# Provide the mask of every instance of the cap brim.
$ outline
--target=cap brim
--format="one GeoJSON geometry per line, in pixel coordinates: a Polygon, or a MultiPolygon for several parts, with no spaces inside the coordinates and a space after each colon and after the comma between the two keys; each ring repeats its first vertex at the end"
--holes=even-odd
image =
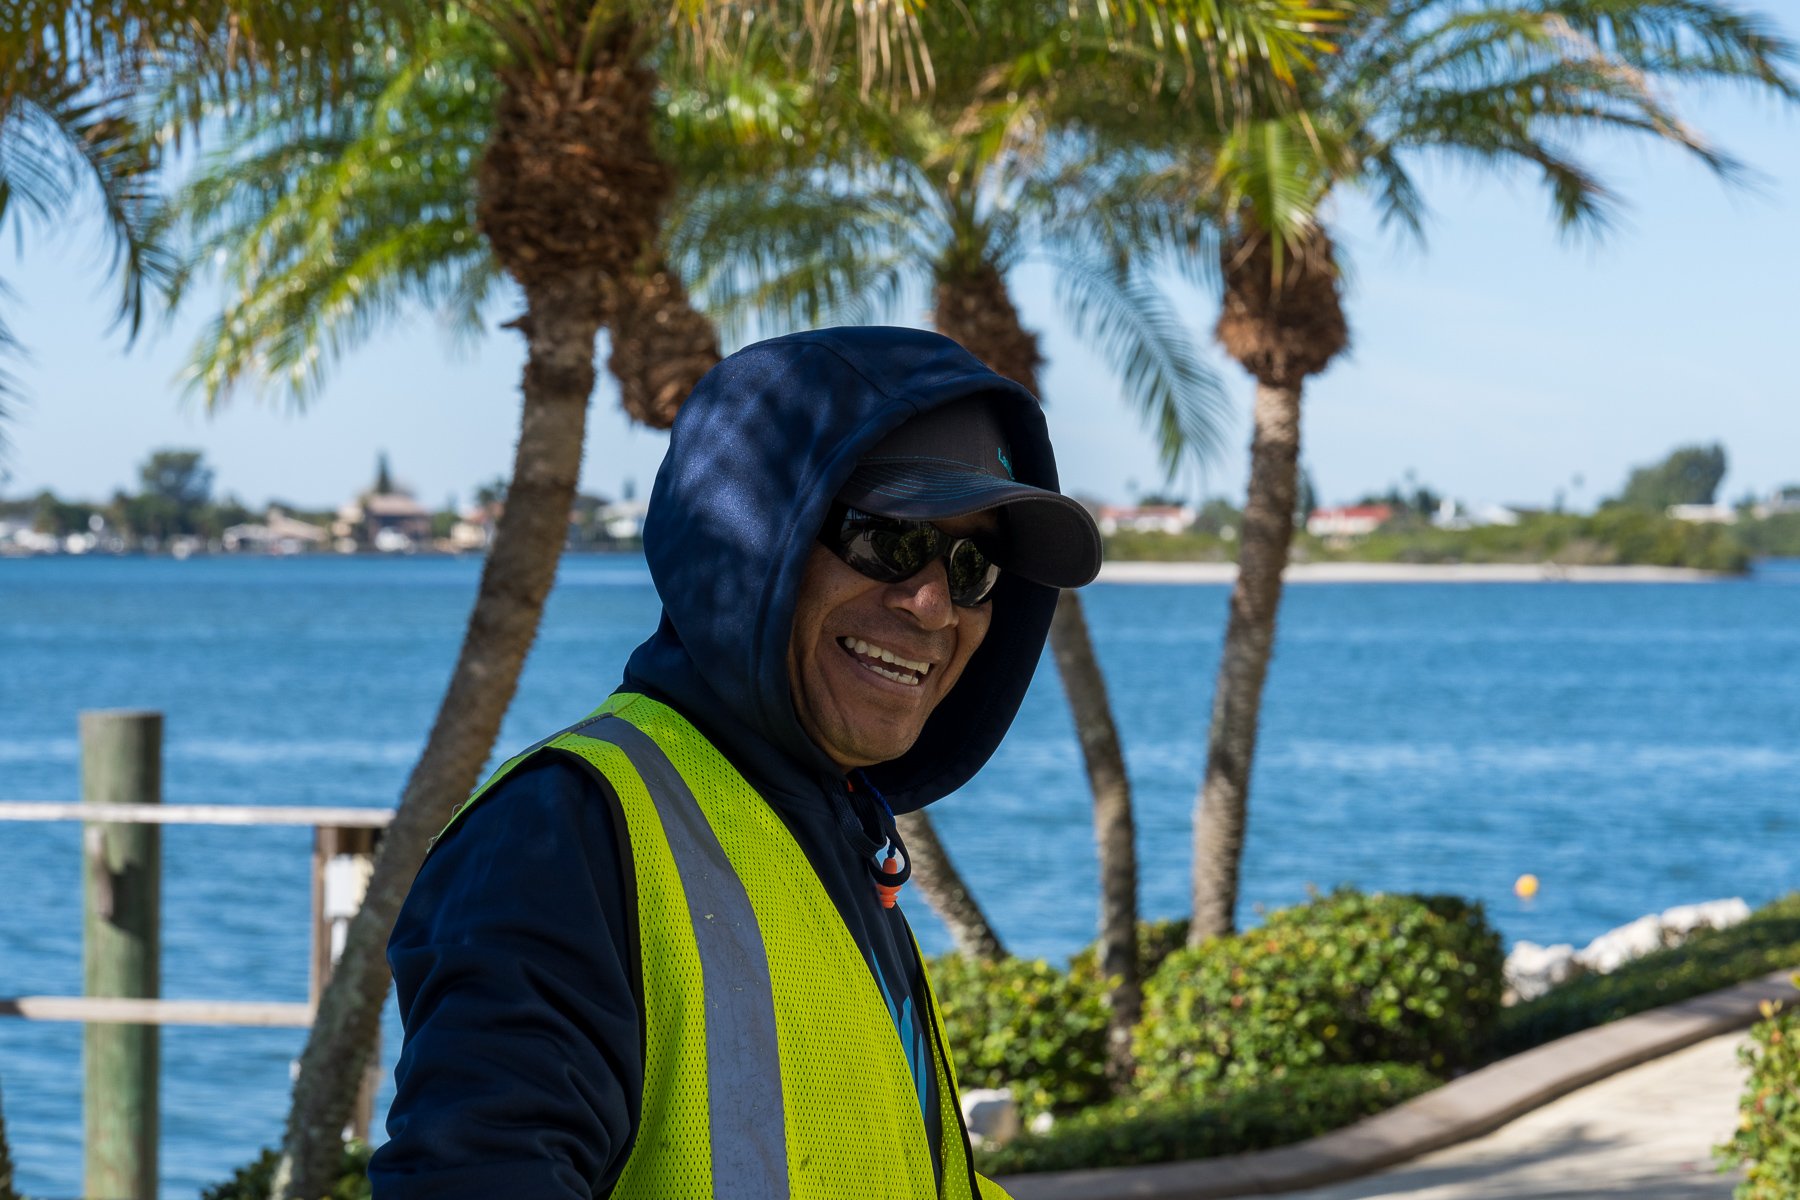
{"type": "Polygon", "coordinates": [[[1058,588],[1080,587],[1092,581],[1099,572],[1102,551],[1100,534],[1091,515],[1078,502],[1059,493],[968,469],[917,463],[863,463],[838,493],[839,501],[874,514],[910,520],[943,520],[1004,508],[1005,544],[995,555],[1001,567],[1035,583],[1058,588]]]}

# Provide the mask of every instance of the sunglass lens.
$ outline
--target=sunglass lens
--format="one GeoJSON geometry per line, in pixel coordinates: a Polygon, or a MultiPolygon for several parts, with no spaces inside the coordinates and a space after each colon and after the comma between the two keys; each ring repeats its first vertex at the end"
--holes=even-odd
{"type": "Polygon", "coordinates": [[[997,581],[1000,569],[973,540],[963,540],[953,548],[947,562],[949,593],[953,603],[966,607],[980,604],[985,600],[997,581]]]}
{"type": "Polygon", "coordinates": [[[872,551],[895,580],[910,578],[930,564],[943,550],[942,535],[931,526],[912,526],[890,529],[871,529],[868,534],[872,551]]]}

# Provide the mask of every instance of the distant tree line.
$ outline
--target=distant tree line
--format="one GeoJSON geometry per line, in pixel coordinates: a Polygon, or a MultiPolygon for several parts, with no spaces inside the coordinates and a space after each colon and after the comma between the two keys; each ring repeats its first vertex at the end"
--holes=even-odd
{"type": "MultiPolygon", "coordinates": [[[[1632,469],[1618,494],[1603,499],[1591,515],[1516,508],[1518,523],[1442,529],[1433,523],[1445,496],[1408,471],[1403,483],[1361,495],[1355,504],[1388,506],[1394,513],[1376,532],[1350,541],[1314,538],[1304,532],[1305,519],[1316,506],[1310,487],[1298,513],[1294,559],[1434,563],[1555,562],[1567,565],[1653,565],[1736,572],[1758,557],[1800,558],[1800,484],[1789,484],[1762,498],[1747,495],[1731,506],[1731,523],[1682,520],[1667,515],[1673,505],[1714,505],[1729,464],[1722,444],[1680,446],[1660,461],[1632,469]]],[[[1220,497],[1206,501],[1192,530],[1179,536],[1122,532],[1106,540],[1109,558],[1175,561],[1228,561],[1236,555],[1232,540],[1243,519],[1241,511],[1220,497]]],[[[1181,500],[1157,495],[1156,500],[1177,505],[1181,500]]]]}
{"type": "Polygon", "coordinates": [[[214,474],[198,449],[163,449],[154,452],[139,466],[137,491],[117,490],[110,500],[99,503],[61,498],[47,488],[30,497],[0,501],[0,519],[25,520],[35,532],[60,536],[105,532],[131,543],[187,536],[213,541],[231,526],[254,520],[257,515],[234,496],[214,498],[214,474]]]}
{"type": "MultiPolygon", "coordinates": [[[[26,497],[0,500],[0,521],[24,522],[35,532],[60,538],[94,533],[108,549],[156,548],[177,537],[216,544],[231,527],[261,521],[270,509],[278,508],[289,517],[329,529],[337,515],[334,508],[319,509],[274,499],[254,510],[234,495],[215,496],[215,472],[198,449],[166,448],[153,451],[139,467],[137,491],[118,490],[104,503],[62,498],[48,488],[26,497]]],[[[595,549],[616,548],[632,541],[613,537],[607,527],[608,498],[584,493],[577,496],[568,533],[570,546],[595,549]]],[[[506,500],[506,480],[496,479],[473,489],[474,507],[493,515],[506,500]]],[[[430,537],[446,540],[462,516],[453,497],[431,514],[430,537]]],[[[373,492],[387,495],[404,490],[394,481],[385,454],[380,457],[373,492]]]]}

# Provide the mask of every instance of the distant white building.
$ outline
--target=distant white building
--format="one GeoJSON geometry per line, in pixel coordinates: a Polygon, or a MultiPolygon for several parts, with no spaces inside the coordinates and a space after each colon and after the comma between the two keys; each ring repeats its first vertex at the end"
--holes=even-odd
{"type": "Polygon", "coordinates": [[[60,553],[63,549],[61,539],[55,534],[38,532],[27,522],[0,522],[0,554],[16,556],[60,553]]]}
{"type": "Polygon", "coordinates": [[[1306,531],[1314,537],[1356,537],[1372,533],[1392,517],[1393,511],[1389,505],[1360,505],[1317,509],[1307,518],[1306,531]]]}
{"type": "Polygon", "coordinates": [[[1750,513],[1755,519],[1762,520],[1781,514],[1800,513],[1800,489],[1784,489],[1753,505],[1750,513]]]}
{"type": "Polygon", "coordinates": [[[1120,532],[1143,533],[1180,534],[1192,528],[1197,518],[1197,512],[1189,506],[1156,505],[1129,507],[1102,505],[1099,509],[1097,523],[1102,536],[1111,536],[1120,532]]]}
{"type": "Polygon", "coordinates": [[[1467,506],[1449,498],[1443,498],[1431,522],[1437,528],[1451,530],[1464,530],[1475,527],[1496,525],[1513,526],[1519,523],[1521,515],[1518,511],[1499,504],[1483,501],[1467,506]]]}
{"type": "Polygon", "coordinates": [[[1666,510],[1666,515],[1672,519],[1692,523],[1723,524],[1735,524],[1737,520],[1737,513],[1731,506],[1719,504],[1678,504],[1669,506],[1666,510]]]}
{"type": "Polygon", "coordinates": [[[502,506],[497,503],[489,506],[470,506],[461,510],[450,531],[449,540],[452,549],[461,552],[485,550],[491,543],[495,526],[502,506]]]}
{"type": "Polygon", "coordinates": [[[389,492],[367,492],[340,508],[332,530],[338,549],[348,552],[366,548],[388,553],[410,552],[430,540],[431,513],[409,493],[397,490],[389,492]]]}
{"type": "Polygon", "coordinates": [[[271,506],[262,523],[246,523],[229,527],[222,532],[221,539],[224,550],[229,553],[256,553],[288,555],[323,549],[330,543],[330,534],[325,528],[290,517],[279,507],[271,506]]]}
{"type": "Polygon", "coordinates": [[[617,541],[628,541],[641,538],[648,507],[647,501],[623,500],[602,506],[596,511],[595,515],[607,537],[617,541]]]}

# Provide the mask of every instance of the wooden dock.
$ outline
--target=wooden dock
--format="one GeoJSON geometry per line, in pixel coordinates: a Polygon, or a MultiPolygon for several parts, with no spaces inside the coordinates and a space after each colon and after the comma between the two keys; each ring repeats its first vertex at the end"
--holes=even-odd
{"type": "MultiPolygon", "coordinates": [[[[155,1200],[158,1177],[160,1030],[164,1025],[308,1028],[342,946],[348,923],[362,902],[380,832],[392,820],[392,810],[163,804],[162,799],[163,715],[152,711],[86,711],[80,716],[82,801],[0,801],[0,821],[82,821],[83,995],[0,997],[0,1018],[81,1022],[84,1028],[84,1195],[155,1200]],[[161,827],[170,824],[313,827],[311,949],[308,999],[303,1002],[166,999],[160,995],[161,897],[161,827]]],[[[347,1134],[367,1138],[379,1069],[379,1052],[372,1055],[347,1134]]]]}

